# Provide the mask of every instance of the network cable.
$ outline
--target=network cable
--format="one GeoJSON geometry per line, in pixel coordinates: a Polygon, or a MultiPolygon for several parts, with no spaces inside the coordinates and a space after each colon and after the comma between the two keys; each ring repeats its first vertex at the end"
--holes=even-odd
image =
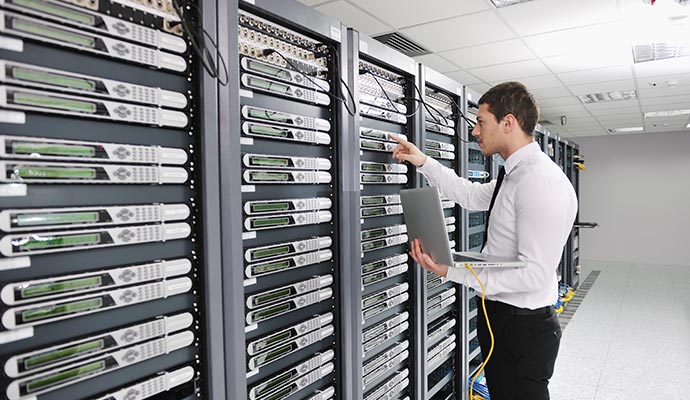
{"type": "Polygon", "coordinates": [[[229,81],[229,77],[226,63],[221,53],[217,44],[206,30],[197,23],[197,32],[186,22],[184,8],[190,9],[194,8],[199,19],[202,15],[200,10],[193,2],[187,2],[182,5],[180,0],[173,0],[172,3],[174,10],[180,19],[179,23],[189,39],[194,52],[200,57],[203,68],[211,77],[217,80],[222,86],[226,86],[229,81]],[[206,46],[206,38],[209,40],[221,65],[216,64],[214,57],[206,46]],[[225,77],[223,80],[220,74],[221,70],[225,77]]]}
{"type": "Polygon", "coordinates": [[[485,299],[486,289],[483,283],[473,268],[470,264],[465,264],[465,268],[469,269],[472,274],[479,284],[482,291],[481,298],[482,304],[482,308],[487,325],[487,328],[490,336],[491,342],[490,348],[486,358],[483,361],[472,380],[470,388],[469,400],[481,400],[480,396],[474,394],[474,385],[492,356],[495,340],[486,308],[485,299]]]}

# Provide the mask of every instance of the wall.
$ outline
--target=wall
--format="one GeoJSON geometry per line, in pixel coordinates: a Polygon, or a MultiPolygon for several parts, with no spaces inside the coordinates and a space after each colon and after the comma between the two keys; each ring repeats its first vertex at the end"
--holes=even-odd
{"type": "Polygon", "coordinates": [[[581,229],[581,258],[585,259],[663,264],[690,265],[690,133],[653,133],[641,134],[572,138],[580,147],[580,152],[584,155],[587,170],[580,172],[580,221],[597,221],[600,226],[594,229],[581,229]]]}

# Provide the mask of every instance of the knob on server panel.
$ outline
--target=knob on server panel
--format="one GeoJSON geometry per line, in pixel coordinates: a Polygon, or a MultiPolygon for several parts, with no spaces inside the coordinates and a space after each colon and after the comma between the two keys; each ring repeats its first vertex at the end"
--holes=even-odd
{"type": "Polygon", "coordinates": [[[143,399],[158,396],[181,399],[203,397],[203,302],[203,265],[201,223],[201,160],[199,151],[197,67],[177,12],[171,1],[109,1],[5,0],[0,6],[2,45],[0,54],[0,278],[2,398],[12,399],[143,399]]]}

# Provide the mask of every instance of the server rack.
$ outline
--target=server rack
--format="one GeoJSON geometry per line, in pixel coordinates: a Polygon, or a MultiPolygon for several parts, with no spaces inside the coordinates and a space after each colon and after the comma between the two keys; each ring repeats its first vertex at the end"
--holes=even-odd
{"type": "Polygon", "coordinates": [[[348,30],[349,41],[359,45],[350,62],[359,67],[353,81],[359,112],[350,134],[358,136],[359,163],[357,170],[360,177],[357,197],[360,214],[361,230],[357,236],[361,241],[361,275],[360,299],[356,306],[361,308],[361,322],[351,327],[361,334],[359,347],[354,350],[362,352],[361,360],[362,378],[351,385],[362,386],[362,398],[368,400],[388,398],[403,399],[420,398],[424,392],[421,376],[423,365],[420,351],[421,325],[419,309],[422,303],[416,289],[423,270],[414,266],[408,253],[408,242],[399,197],[399,190],[418,186],[418,179],[412,168],[394,161],[390,155],[396,144],[387,135],[403,135],[412,142],[419,144],[419,130],[421,114],[416,111],[420,97],[416,92],[417,64],[411,59],[356,31],[348,30]]]}
{"type": "MultiPolygon", "coordinates": [[[[422,325],[425,342],[425,359],[426,399],[441,400],[456,398],[464,388],[462,343],[464,336],[462,287],[432,273],[424,272],[419,290],[424,303],[425,320],[422,325]]],[[[462,85],[427,67],[419,64],[420,87],[424,88],[424,99],[428,106],[423,108],[424,122],[425,129],[421,130],[421,142],[427,155],[435,158],[443,165],[454,170],[458,175],[462,174],[462,149],[460,115],[463,110],[463,90],[462,85]]],[[[462,211],[459,206],[450,200],[443,199],[444,214],[446,218],[451,248],[459,250],[464,230],[462,211]]]]}
{"type": "MultiPolygon", "coordinates": [[[[566,283],[571,287],[576,289],[579,285],[579,228],[573,227],[565,249],[566,283]]],[[[578,145],[568,140],[562,139],[564,143],[565,153],[565,170],[566,174],[573,186],[577,195],[579,196],[579,184],[578,180],[579,176],[579,169],[574,166],[575,158],[578,152],[578,145]]]]}
{"type": "MultiPolygon", "coordinates": [[[[201,66],[187,42],[178,11],[166,0],[155,5],[133,2],[59,2],[45,0],[29,2],[4,2],[0,9],[3,20],[1,129],[2,133],[2,212],[7,224],[3,224],[0,281],[2,285],[2,389],[7,399],[147,398],[157,395],[182,399],[219,395],[223,377],[211,368],[222,371],[222,358],[208,350],[223,343],[212,333],[218,325],[204,317],[218,308],[206,300],[219,295],[219,286],[208,280],[220,276],[219,253],[213,249],[219,227],[207,218],[217,213],[215,157],[202,155],[218,141],[215,120],[199,116],[215,114],[216,82],[201,74],[201,66]]],[[[198,4],[195,12],[182,12],[186,23],[204,26],[215,38],[214,4],[198,4]]]]}
{"type": "MultiPolygon", "coordinates": [[[[470,288],[463,288],[463,306],[466,311],[463,315],[464,329],[467,333],[463,342],[463,353],[465,360],[464,365],[465,369],[463,385],[467,385],[468,379],[472,377],[482,363],[482,357],[477,336],[476,322],[479,315],[475,299],[478,292],[470,288]]],[[[463,159],[467,160],[462,172],[462,176],[473,181],[488,182],[490,178],[492,169],[492,157],[484,157],[479,146],[469,130],[467,124],[462,123],[462,135],[470,142],[463,145],[463,159]]],[[[474,212],[465,210],[463,216],[466,222],[464,226],[466,232],[463,236],[463,250],[468,251],[481,251],[485,236],[486,212],[474,212]]],[[[465,86],[466,114],[469,119],[476,123],[476,115],[478,108],[479,94],[465,86]]],[[[468,390],[464,389],[462,393],[463,399],[467,398],[468,390]]]]}
{"type": "Polygon", "coordinates": [[[238,398],[258,399],[291,397],[296,399],[327,400],[339,396],[347,399],[349,390],[338,378],[350,372],[340,366],[343,361],[341,313],[348,307],[337,299],[348,294],[341,288],[350,260],[340,240],[349,224],[344,218],[351,206],[342,200],[341,179],[346,168],[343,142],[348,116],[343,104],[349,101],[339,82],[347,72],[345,36],[340,23],[299,4],[267,1],[242,2],[228,32],[238,36],[232,77],[239,94],[239,102],[228,102],[232,115],[240,117],[230,125],[228,146],[240,149],[231,154],[229,170],[241,171],[241,184],[226,190],[242,194],[228,193],[228,205],[241,213],[242,232],[230,231],[230,240],[243,243],[239,253],[230,253],[233,280],[242,275],[241,306],[226,311],[232,343],[242,343],[242,373],[236,364],[228,388],[238,398]],[[238,320],[245,320],[244,328],[237,328],[238,320]]]}

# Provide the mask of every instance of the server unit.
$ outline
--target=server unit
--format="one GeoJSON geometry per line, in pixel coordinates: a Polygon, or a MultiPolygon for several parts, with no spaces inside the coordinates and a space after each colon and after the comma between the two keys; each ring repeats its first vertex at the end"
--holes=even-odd
{"type": "Polygon", "coordinates": [[[201,131],[201,113],[209,111],[201,100],[202,76],[184,26],[201,26],[202,13],[181,11],[170,0],[157,3],[106,1],[6,0],[1,5],[3,44],[0,54],[0,142],[0,205],[0,280],[3,398],[13,399],[143,399],[158,395],[168,398],[189,399],[207,395],[205,374],[207,365],[206,280],[211,267],[206,257],[205,203],[207,163],[200,151],[215,133],[201,131]]]}
{"type": "Polygon", "coordinates": [[[339,25],[306,9],[315,20],[310,25],[290,22],[290,13],[301,11],[282,9],[283,5],[266,3],[253,6],[243,3],[237,19],[239,69],[240,119],[235,126],[240,132],[241,155],[235,162],[242,175],[241,204],[243,219],[242,254],[230,254],[237,265],[242,265],[244,277],[244,312],[246,359],[246,398],[254,400],[293,398],[297,399],[326,400],[336,397],[336,377],[339,373],[335,345],[338,334],[340,305],[336,300],[339,277],[339,223],[341,203],[338,197],[340,132],[340,104],[343,98],[340,92],[340,36],[322,27],[341,29],[339,25]]]}
{"type": "MultiPolygon", "coordinates": [[[[464,358],[461,343],[464,336],[462,319],[463,307],[462,287],[430,272],[425,272],[420,291],[425,302],[422,326],[426,340],[424,344],[426,389],[426,399],[443,400],[455,398],[463,391],[464,383],[462,376],[464,358]]],[[[424,98],[423,111],[425,128],[420,139],[427,155],[436,159],[443,165],[453,170],[460,175],[463,162],[460,123],[463,110],[463,86],[431,69],[420,64],[420,79],[424,88],[424,98]]],[[[442,203],[452,249],[459,249],[464,231],[463,214],[459,206],[450,200],[443,198],[442,203]]]]}
{"type": "Polygon", "coordinates": [[[417,398],[419,390],[418,366],[414,364],[418,339],[413,330],[418,323],[417,316],[415,283],[421,271],[413,268],[412,258],[408,256],[408,243],[407,230],[403,220],[399,194],[399,190],[416,186],[417,179],[412,169],[405,164],[399,164],[390,156],[397,143],[390,136],[399,136],[413,142],[418,141],[418,102],[420,98],[416,81],[416,63],[411,59],[362,34],[349,30],[349,42],[360,45],[350,61],[359,68],[354,77],[355,96],[358,100],[359,117],[350,132],[359,137],[359,195],[361,254],[361,325],[353,327],[359,332],[361,326],[361,362],[362,376],[362,398],[368,400],[417,398]]]}

